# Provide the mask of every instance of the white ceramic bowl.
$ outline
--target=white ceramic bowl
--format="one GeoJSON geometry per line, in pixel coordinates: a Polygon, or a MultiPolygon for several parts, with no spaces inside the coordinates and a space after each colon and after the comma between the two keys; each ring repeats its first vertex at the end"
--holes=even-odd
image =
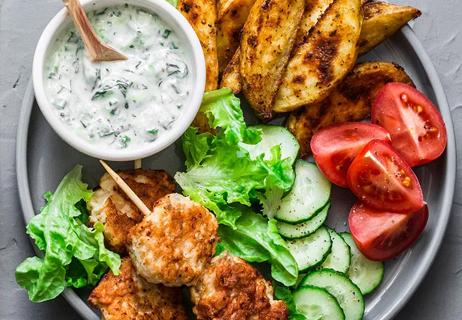
{"type": "MultiPolygon", "coordinates": [[[[192,87],[191,94],[183,110],[183,114],[176,120],[172,128],[164,133],[154,142],[140,146],[123,149],[102,148],[91,143],[81,137],[60,120],[53,110],[54,108],[47,98],[44,85],[45,67],[50,48],[57,35],[72,22],[67,13],[67,9],[63,8],[48,24],[42,34],[36,47],[33,64],[33,84],[37,102],[45,118],[57,134],[70,145],[81,152],[96,158],[117,161],[125,161],[145,158],[161,151],[173,143],[182,135],[192,122],[199,109],[204,91],[205,85],[205,63],[202,49],[199,41],[194,31],[186,19],[172,6],[164,0],[129,0],[130,4],[144,8],[159,15],[163,21],[175,31],[185,49],[192,76],[192,87]]],[[[86,11],[94,10],[127,3],[127,0],[80,0],[86,11]]]]}

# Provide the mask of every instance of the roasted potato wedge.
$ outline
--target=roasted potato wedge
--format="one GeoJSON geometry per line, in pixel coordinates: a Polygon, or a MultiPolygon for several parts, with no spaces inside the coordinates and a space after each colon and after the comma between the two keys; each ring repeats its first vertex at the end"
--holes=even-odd
{"type": "Polygon", "coordinates": [[[363,7],[364,19],[361,32],[359,44],[359,54],[364,54],[391,36],[395,33],[411,20],[418,17],[422,14],[418,9],[408,6],[395,5],[393,4],[382,2],[368,2],[363,7]]]}
{"type": "MultiPolygon", "coordinates": [[[[299,44],[304,42],[306,37],[308,36],[311,29],[317,22],[334,0],[311,0],[310,4],[307,4],[298,29],[295,47],[299,44]]],[[[239,67],[240,51],[238,47],[236,51],[223,72],[221,83],[220,87],[228,87],[232,89],[234,93],[239,93],[242,88],[239,67]]],[[[220,44],[218,44],[218,49],[219,61],[220,59],[220,44]]],[[[224,2],[230,2],[235,0],[228,0],[224,2]]]]}
{"type": "Polygon", "coordinates": [[[287,127],[296,137],[299,142],[301,149],[301,154],[304,158],[311,153],[310,146],[311,138],[316,131],[327,126],[339,123],[354,121],[360,121],[369,117],[371,106],[378,92],[386,83],[393,82],[403,82],[413,85],[412,81],[403,68],[395,64],[386,62],[367,62],[362,64],[358,64],[348,75],[338,87],[322,102],[306,106],[291,113],[287,121],[287,127]]]}
{"type": "Polygon", "coordinates": [[[183,14],[192,26],[196,33],[199,39],[204,52],[206,67],[206,85],[205,90],[208,91],[215,90],[218,85],[218,64],[216,42],[216,23],[217,17],[216,0],[178,0],[177,9],[183,14]]]}
{"type": "Polygon", "coordinates": [[[286,112],[294,110],[304,105],[316,103],[323,100],[342,80],[353,67],[356,61],[357,53],[357,45],[361,29],[362,19],[361,0],[336,0],[327,10],[302,43],[299,44],[288,64],[287,69],[277,95],[274,101],[273,110],[277,112],[286,112]]]}
{"type": "Polygon", "coordinates": [[[239,93],[242,89],[241,84],[241,78],[239,70],[240,58],[240,49],[238,48],[231,59],[223,73],[222,79],[220,85],[221,88],[226,87],[230,88],[235,94],[239,93]]]}
{"type": "Polygon", "coordinates": [[[269,120],[272,116],[272,104],[282,79],[283,74],[291,53],[305,6],[305,0],[257,0],[251,9],[247,20],[244,26],[240,46],[240,69],[243,92],[250,104],[262,120],[269,120]]]}
{"type": "Polygon", "coordinates": [[[246,21],[252,6],[255,2],[255,0],[218,0],[217,41],[217,53],[220,73],[222,73],[230,61],[239,45],[241,31],[246,21]]]}
{"type": "Polygon", "coordinates": [[[306,3],[305,11],[302,17],[297,34],[297,38],[296,42],[295,47],[296,48],[305,43],[310,35],[311,30],[318,22],[322,16],[326,11],[329,7],[335,0],[311,0],[306,3]]]}
{"type": "Polygon", "coordinates": [[[235,0],[217,0],[217,21],[221,19],[222,15],[223,16],[230,6],[235,0]]]}

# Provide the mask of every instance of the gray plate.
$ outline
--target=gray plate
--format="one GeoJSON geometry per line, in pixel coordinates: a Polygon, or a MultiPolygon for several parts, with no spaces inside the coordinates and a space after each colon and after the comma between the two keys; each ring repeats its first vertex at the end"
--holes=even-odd
{"type": "MultiPolygon", "coordinates": [[[[415,245],[395,260],[387,262],[385,275],[383,283],[375,293],[367,297],[365,318],[378,320],[389,319],[395,315],[407,301],[420,283],[432,262],[439,247],[445,231],[451,208],[454,189],[456,162],[454,134],[450,112],[444,92],[437,74],[428,56],[410,27],[405,27],[400,33],[360,60],[383,60],[395,62],[405,67],[419,89],[423,90],[439,107],[447,127],[448,139],[448,148],[440,159],[416,170],[422,185],[425,197],[430,208],[430,217],[424,233],[415,245]]],[[[24,99],[18,128],[16,157],[19,194],[25,220],[29,221],[43,204],[42,194],[46,191],[55,189],[62,177],[77,163],[84,164],[84,180],[94,187],[102,173],[102,169],[95,159],[83,155],[66,144],[56,135],[43,118],[35,102],[32,87],[30,85],[24,99]]],[[[339,230],[345,230],[347,214],[354,200],[353,196],[346,190],[334,188],[332,199],[333,204],[329,219],[329,225],[339,230]]],[[[161,153],[142,162],[145,168],[162,168],[173,174],[183,168],[182,154],[178,146],[172,146],[161,153]]],[[[68,289],[62,294],[84,319],[99,319],[99,315],[85,303],[88,291],[75,291],[68,289]]],[[[131,163],[112,163],[115,168],[131,168],[131,163]]]]}

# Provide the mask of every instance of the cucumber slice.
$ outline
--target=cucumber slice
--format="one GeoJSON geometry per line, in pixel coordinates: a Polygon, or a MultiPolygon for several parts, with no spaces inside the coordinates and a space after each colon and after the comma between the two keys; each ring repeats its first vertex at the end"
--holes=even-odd
{"type": "Polygon", "coordinates": [[[279,232],[284,238],[289,239],[296,239],[308,236],[314,232],[323,225],[327,218],[328,212],[330,207],[330,203],[326,203],[328,204],[319,212],[309,220],[305,222],[298,224],[289,224],[284,222],[278,221],[277,225],[279,232]]]}
{"type": "Polygon", "coordinates": [[[309,220],[324,208],[329,201],[331,189],[331,184],[323,175],[319,170],[316,165],[307,162],[303,160],[297,160],[295,164],[295,172],[296,176],[294,185],[289,193],[281,200],[281,204],[275,215],[275,219],[291,224],[298,224],[309,220]]]}
{"type": "Polygon", "coordinates": [[[297,262],[300,272],[316,266],[323,262],[330,252],[332,242],[329,233],[325,227],[320,227],[317,231],[306,237],[288,241],[287,244],[289,250],[297,262]]]}
{"type": "Polygon", "coordinates": [[[365,305],[364,304],[364,299],[359,288],[348,279],[344,274],[328,269],[320,269],[322,270],[315,271],[307,275],[305,279],[302,281],[301,286],[308,285],[323,288],[336,298],[345,315],[345,320],[359,320],[363,317],[365,305]]]}
{"type": "Polygon", "coordinates": [[[295,137],[285,128],[281,126],[271,125],[257,125],[251,127],[257,128],[262,130],[262,138],[260,142],[254,145],[245,144],[241,143],[240,145],[250,153],[252,160],[264,153],[264,159],[268,161],[271,157],[271,148],[274,146],[279,144],[281,149],[281,159],[290,158],[290,164],[294,164],[299,152],[299,144],[295,137]]]}
{"type": "Polygon", "coordinates": [[[345,319],[343,311],[334,297],[324,289],[311,286],[306,286],[298,289],[294,292],[293,297],[297,312],[301,313],[308,319],[342,320],[345,319]]]}
{"type": "Polygon", "coordinates": [[[350,234],[346,232],[340,234],[340,235],[350,247],[351,253],[351,264],[347,273],[351,281],[358,286],[364,296],[365,295],[371,293],[379,286],[383,279],[384,273],[384,264],[381,262],[369,260],[359,251],[350,234]]]}
{"type": "Polygon", "coordinates": [[[351,259],[350,248],[348,244],[344,241],[342,237],[333,230],[332,229],[328,229],[332,242],[332,247],[331,252],[321,266],[321,268],[326,269],[331,269],[340,272],[344,273],[348,272],[350,265],[351,259]]]}

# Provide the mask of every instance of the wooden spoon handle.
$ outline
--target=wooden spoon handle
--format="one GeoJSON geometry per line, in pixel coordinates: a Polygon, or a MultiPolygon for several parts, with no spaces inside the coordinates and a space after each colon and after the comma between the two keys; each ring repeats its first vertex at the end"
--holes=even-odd
{"type": "Polygon", "coordinates": [[[121,54],[112,48],[101,43],[89,21],[87,16],[79,1],[80,0],[62,0],[67,8],[84,43],[86,49],[93,61],[102,61],[127,60],[126,56],[121,54]]]}
{"type": "Polygon", "coordinates": [[[126,183],[108,164],[102,160],[99,160],[101,164],[108,173],[114,180],[117,184],[124,192],[129,198],[138,208],[144,215],[149,215],[151,211],[136,194],[126,183]]]}

